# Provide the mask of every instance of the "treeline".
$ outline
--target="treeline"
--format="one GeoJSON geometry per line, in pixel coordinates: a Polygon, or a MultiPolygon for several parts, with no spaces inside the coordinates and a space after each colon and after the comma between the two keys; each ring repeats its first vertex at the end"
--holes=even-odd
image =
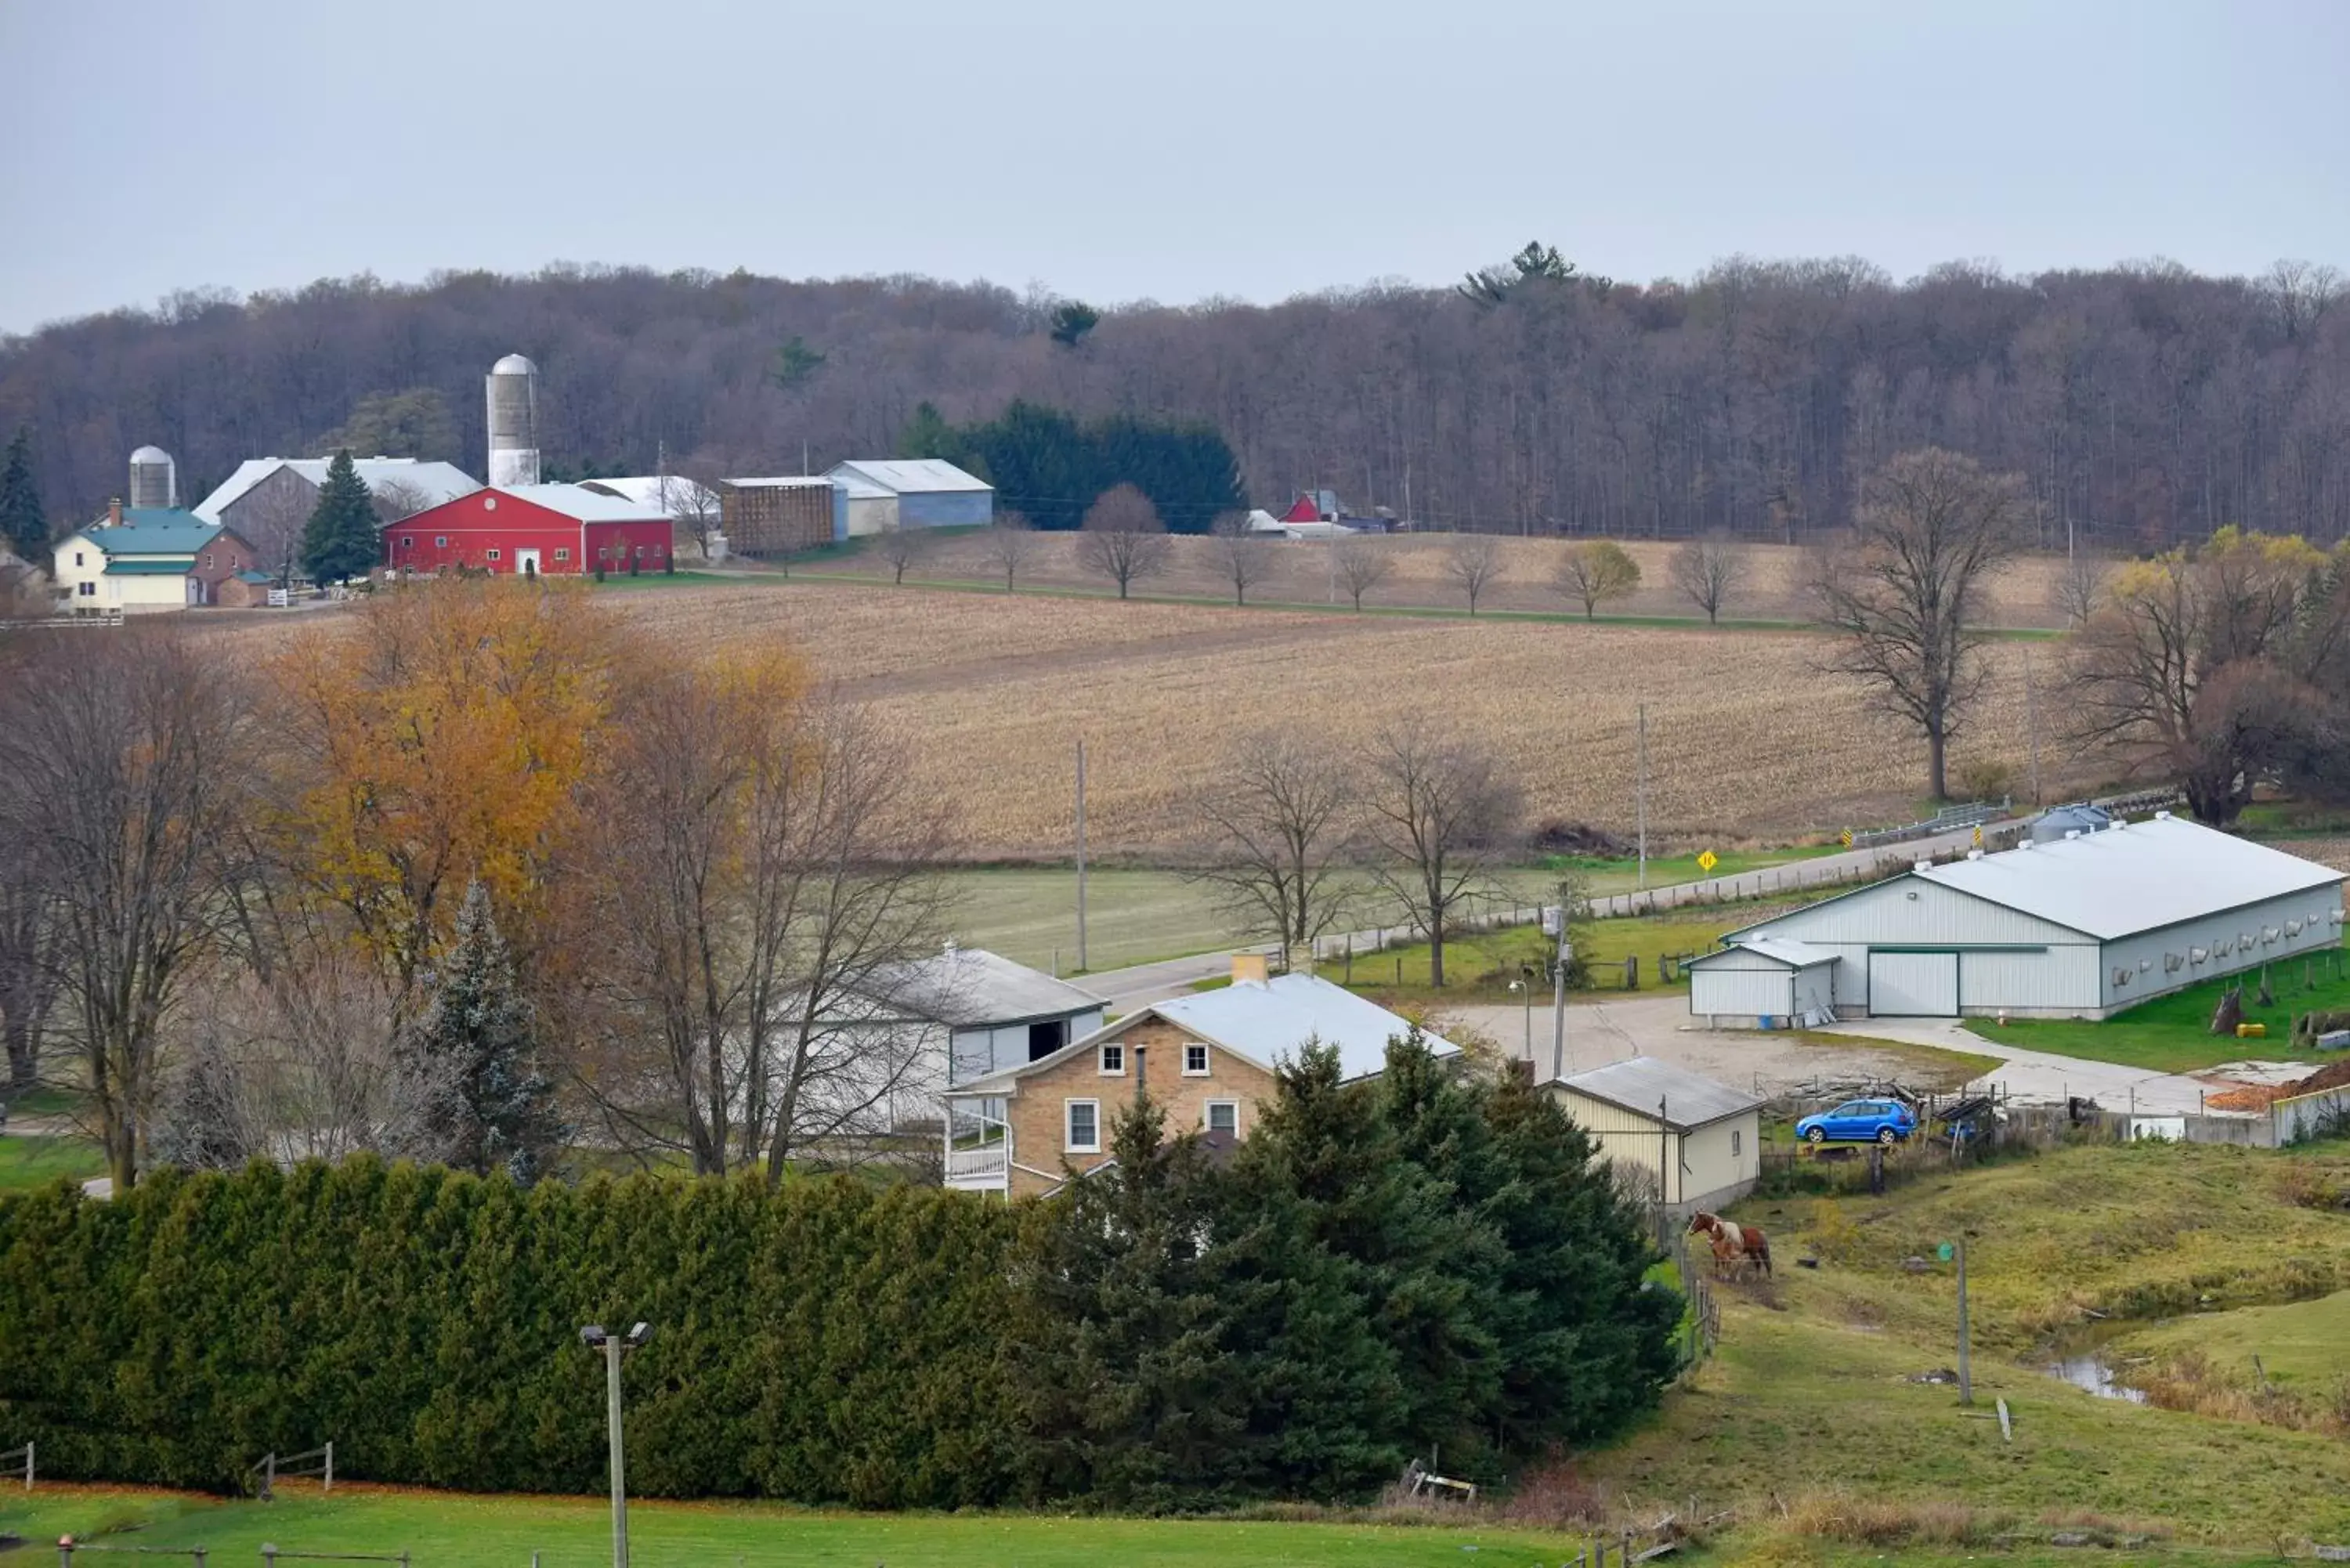
{"type": "Polygon", "coordinates": [[[948,425],[932,404],[922,404],[899,442],[905,456],[946,459],[984,477],[996,488],[998,508],[1019,513],[1038,529],[1077,529],[1095,500],[1121,484],[1132,484],[1148,498],[1169,532],[1201,534],[1246,505],[1235,459],[1221,435],[1211,426],[1118,415],[1085,424],[1058,410],[1015,400],[998,418],[961,427],[948,425]]]}
{"type": "Polygon", "coordinates": [[[525,277],[449,274],[411,289],[360,276],[266,296],[187,295],[0,342],[0,432],[29,424],[52,514],[94,513],[120,486],[127,452],[144,441],[172,449],[197,493],[247,456],[318,452],[328,434],[422,445],[481,472],[483,375],[497,356],[520,348],[542,365],[542,446],[557,471],[650,472],[661,455],[741,473],[893,452],[925,400],[958,427],[991,421],[1023,398],[1090,421],[1130,414],[1211,424],[1236,453],[1248,497],[1274,507],[1307,486],[1461,528],[1652,536],[1711,533],[1801,541],[1844,526],[1856,480],[1902,450],[1934,444],[2026,477],[2038,543],[2156,548],[2229,524],[2330,542],[2350,533],[2350,316],[2332,269],[2283,264],[2258,279],[2201,276],[2163,263],[2012,278],[1979,264],[1950,264],[1901,285],[1865,261],[1724,262],[1690,280],[1636,285],[1586,278],[1532,246],[1464,291],[1377,286],[1256,305],[1134,306],[1074,316],[1052,296],[907,277],[810,281],[563,267],[525,277]]]}
{"type": "Polygon", "coordinates": [[[1216,1164],[1194,1137],[1169,1140],[1147,1102],[1118,1119],[1116,1166],[1045,1202],[1008,1205],[836,1176],[785,1185],[636,1179],[533,1187],[374,1160],[156,1178],[104,1203],[61,1185],[0,1202],[0,1423],[37,1445],[45,1474],[237,1490],[259,1455],[335,1442],[338,1475],[474,1490],[590,1491],[603,1477],[603,1372],[577,1338],[581,1324],[654,1325],[625,1367],[632,1487],[654,1496],[751,1495],[870,1507],[947,1507],[1079,1499],[1116,1508],[1191,1509],[1262,1497],[1359,1498],[1438,1444],[1448,1467],[1491,1478],[1518,1458],[1605,1437],[1650,1405],[1672,1371],[1680,1297],[1642,1280],[1652,1253],[1638,1220],[1555,1103],[1523,1085],[1456,1074],[1404,1039],[1379,1080],[1342,1085],[1334,1054],[1309,1051],[1285,1073],[1256,1137],[1216,1164]]]}

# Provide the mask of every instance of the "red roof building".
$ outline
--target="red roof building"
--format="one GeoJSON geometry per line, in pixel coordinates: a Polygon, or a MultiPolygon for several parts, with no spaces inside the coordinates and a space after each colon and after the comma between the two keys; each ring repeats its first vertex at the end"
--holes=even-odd
{"type": "Polygon", "coordinates": [[[384,528],[385,562],[391,569],[430,574],[459,566],[498,574],[564,576],[592,572],[599,564],[608,572],[667,570],[672,546],[672,524],[662,509],[567,483],[487,487],[410,515],[384,528]]]}
{"type": "Polygon", "coordinates": [[[1316,523],[1326,521],[1317,496],[1310,492],[1299,494],[1289,509],[1282,514],[1279,520],[1284,523],[1297,524],[1316,523]]]}

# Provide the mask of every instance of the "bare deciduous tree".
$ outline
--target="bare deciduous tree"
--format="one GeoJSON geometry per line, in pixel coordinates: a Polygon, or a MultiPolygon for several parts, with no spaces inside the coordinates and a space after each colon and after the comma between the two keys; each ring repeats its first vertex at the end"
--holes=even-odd
{"type": "Polygon", "coordinates": [[[1219,891],[1240,929],[1248,934],[1272,937],[1286,946],[1304,945],[1334,928],[1350,901],[1353,890],[1346,863],[1354,835],[1357,791],[1347,770],[1327,747],[1285,732],[1271,732],[1243,739],[1221,771],[1221,786],[1202,801],[1201,812],[1213,843],[1213,864],[1190,875],[1219,891]]]}
{"type": "Polygon", "coordinates": [[[1385,731],[1374,743],[1366,787],[1367,831],[1372,851],[1370,872],[1377,884],[1406,909],[1430,941],[1431,983],[1444,984],[1444,953],[1455,910],[1463,900],[1487,889],[1521,832],[1523,795],[1492,753],[1471,740],[1440,732],[1427,724],[1406,724],[1385,731]]]}
{"type": "Polygon", "coordinates": [[[1597,606],[1628,595],[1637,589],[1642,576],[1638,564],[1628,553],[1614,542],[1602,540],[1575,544],[1567,547],[1549,580],[1552,591],[1582,606],[1587,619],[1595,619],[1597,606]]]}
{"type": "Polygon", "coordinates": [[[612,836],[602,898],[614,950],[594,982],[607,998],[610,1034],[603,1067],[589,1077],[610,1127],[628,1145],[681,1148],[702,1173],[761,1166],[775,1182],[790,1161],[817,1152],[846,1156],[889,1127],[908,1099],[934,1088],[917,1035],[889,1025],[891,999],[910,961],[936,950],[949,894],[938,870],[948,842],[941,808],[912,784],[897,741],[859,713],[796,697],[788,670],[743,663],[673,672],[646,687],[607,781],[612,836]]]}
{"type": "Polygon", "coordinates": [[[1929,447],[1898,455],[1866,482],[1850,543],[1816,553],[1810,575],[1824,624],[1843,639],[1842,652],[1830,667],[1862,680],[1877,706],[1916,727],[1928,742],[1928,788],[1934,799],[1947,798],[1947,749],[1988,678],[1974,625],[1985,579],[2020,549],[2029,512],[2023,484],[2018,476],[1986,473],[1970,457],[1929,447]]]}
{"type": "MultiPolygon", "coordinates": [[[[44,1032],[57,998],[64,925],[50,891],[41,883],[36,845],[0,834],[0,1046],[5,1046],[6,1092],[12,1096],[30,1090],[38,1080],[44,1032]]],[[[0,702],[0,716],[7,713],[6,704],[0,702]]]]}
{"type": "Polygon", "coordinates": [[[2076,549],[2061,566],[2048,587],[2050,605],[2061,614],[2068,628],[2077,629],[2087,623],[2100,607],[2111,566],[2101,555],[2086,549],[2076,549]]]}
{"type": "Polygon", "coordinates": [[[1003,513],[998,514],[984,538],[983,549],[988,560],[1003,574],[1007,594],[1014,591],[1017,573],[1035,555],[1040,541],[1026,519],[1018,513],[1003,513]]]}
{"type": "Polygon", "coordinates": [[[1120,600],[1128,597],[1130,585],[1163,572],[1171,554],[1171,545],[1155,507],[1137,486],[1124,483],[1102,494],[1087,513],[1076,548],[1080,566],[1116,583],[1120,600]]]}
{"type": "Polygon", "coordinates": [[[1442,576],[1465,595],[1469,614],[1474,617],[1482,593],[1504,574],[1499,541],[1494,535],[1480,534],[1460,534],[1447,544],[1441,566],[1442,576]]]}
{"type": "Polygon", "coordinates": [[[1745,552],[1729,536],[1717,533],[1697,536],[1676,547],[1669,560],[1668,574],[1673,586],[1706,614],[1710,625],[1716,624],[1722,607],[1742,588],[1748,566],[1745,552]]]}
{"type": "Polygon", "coordinates": [[[236,511],[235,528],[255,549],[265,571],[281,583],[290,582],[300,559],[303,538],[317,495],[309,487],[285,483],[263,485],[236,511]]]}
{"type": "Polygon", "coordinates": [[[724,473],[723,465],[701,457],[681,465],[679,472],[668,476],[663,485],[665,509],[676,525],[693,539],[697,555],[706,562],[710,557],[712,537],[723,531],[723,497],[719,486],[724,473]]]}
{"type": "Polygon", "coordinates": [[[160,1044],[187,972],[213,946],[225,918],[224,885],[236,874],[222,858],[235,836],[247,742],[239,689],[178,629],[140,628],[39,660],[36,677],[11,688],[0,723],[0,835],[33,846],[33,874],[60,933],[56,1031],[77,1053],[110,1174],[120,1190],[135,1183],[144,1155],[146,1121],[158,1103],[160,1044]]]}
{"type": "Polygon", "coordinates": [[[1245,606],[1247,590],[1274,576],[1280,565],[1272,545],[1249,532],[1243,518],[1227,517],[1219,520],[1213,531],[1211,551],[1223,577],[1233,585],[1236,606],[1245,606]]]}
{"type": "Polygon", "coordinates": [[[395,477],[382,480],[369,487],[371,503],[380,524],[387,525],[417,514],[433,504],[432,496],[420,486],[409,481],[395,477]]]}
{"type": "Polygon", "coordinates": [[[934,539],[925,529],[893,526],[874,536],[871,547],[880,561],[891,570],[893,585],[901,585],[906,572],[926,556],[934,539]]]}
{"type": "Polygon", "coordinates": [[[1390,576],[1396,560],[1392,553],[1369,538],[1355,537],[1339,541],[1335,545],[1334,566],[1339,582],[1349,594],[1356,612],[1360,612],[1364,597],[1390,576]]]}

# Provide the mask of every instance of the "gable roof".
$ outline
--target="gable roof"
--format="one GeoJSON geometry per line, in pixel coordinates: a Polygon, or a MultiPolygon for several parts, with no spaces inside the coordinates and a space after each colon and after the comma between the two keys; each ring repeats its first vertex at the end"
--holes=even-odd
{"type": "Polygon", "coordinates": [[[716,492],[692,479],[674,474],[601,478],[581,481],[581,487],[610,495],[674,516],[689,509],[704,510],[716,508],[720,501],[716,492]]]}
{"type": "Polygon", "coordinates": [[[1683,1133],[1756,1108],[1764,1103],[1762,1097],[1722,1084],[1653,1057],[1638,1056],[1556,1080],[1563,1088],[1644,1117],[1683,1133]]]}
{"type": "Polygon", "coordinates": [[[506,495],[554,511],[579,522],[668,522],[667,514],[658,506],[604,493],[573,483],[542,483],[538,484],[489,487],[500,495],[506,495]]]}
{"type": "Polygon", "coordinates": [[[120,527],[105,521],[85,528],[74,536],[87,541],[106,555],[111,563],[129,558],[157,556],[190,557],[223,533],[222,525],[181,509],[124,508],[120,527]]]}
{"type": "Polygon", "coordinates": [[[1103,1007],[1104,998],[985,950],[954,948],[934,957],[887,968],[877,979],[893,1006],[914,1015],[954,1026],[1010,1023],[1070,1015],[1103,1007]]]}
{"type": "MultiPolygon", "coordinates": [[[[425,496],[426,505],[436,504],[482,488],[481,483],[450,462],[389,457],[355,458],[352,463],[360,479],[370,486],[392,480],[412,487],[425,496]]],[[[224,510],[280,469],[291,468],[315,487],[323,484],[331,458],[290,459],[273,457],[244,460],[232,474],[192,510],[205,520],[219,522],[224,510]]]]}
{"type": "Polygon", "coordinates": [[[2345,874],[2327,867],[2163,813],[2155,819],[1913,871],[1920,878],[2107,940],[2300,892],[2340,887],[2345,874]]]}
{"type": "Polygon", "coordinates": [[[990,491],[992,486],[952,463],[936,458],[913,460],[855,460],[840,462],[830,472],[835,478],[853,474],[892,493],[990,491]]]}
{"type": "MultiPolygon", "coordinates": [[[[1353,1081],[1382,1071],[1388,1041],[1409,1032],[1410,1022],[1342,987],[1312,975],[1293,972],[1263,981],[1243,981],[1210,992],[1191,993],[1147,1005],[1043,1058],[957,1088],[956,1095],[1002,1095],[1019,1079],[1047,1069],[1147,1020],[1158,1018],[1270,1072],[1288,1062],[1309,1039],[1337,1049],[1343,1078],[1353,1081]]],[[[1458,1054],[1459,1046],[1423,1029],[1422,1037],[1440,1057],[1458,1054]]]]}
{"type": "Polygon", "coordinates": [[[1773,935],[1761,935],[1749,937],[1734,937],[1721,950],[1691,961],[1682,967],[1695,967],[1723,957],[1734,950],[1743,950],[1772,961],[1786,968],[1798,970],[1837,961],[1839,955],[1830,950],[1794,939],[1773,935]]]}

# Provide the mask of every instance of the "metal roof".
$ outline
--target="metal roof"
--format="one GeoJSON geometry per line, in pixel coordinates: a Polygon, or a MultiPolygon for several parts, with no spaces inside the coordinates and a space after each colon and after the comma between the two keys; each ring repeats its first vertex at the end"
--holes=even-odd
{"type": "Polygon", "coordinates": [[[936,956],[889,969],[877,978],[876,991],[886,992],[889,1004],[913,1015],[956,1026],[1000,1024],[1065,1016],[1102,1008],[1104,998],[985,950],[955,948],[936,956]]]}
{"type": "Polygon", "coordinates": [[[81,530],[78,535],[112,558],[130,556],[164,556],[189,557],[216,538],[222,531],[220,524],[178,509],[125,508],[122,513],[123,524],[119,527],[101,522],[81,530]]]}
{"type": "Polygon", "coordinates": [[[1772,935],[1733,937],[1723,950],[1702,956],[1683,967],[1694,967],[1721,957],[1732,950],[1750,951],[1796,970],[1835,962],[1840,955],[1829,950],[1794,939],[1772,935]]]}
{"type": "MultiPolygon", "coordinates": [[[[436,504],[482,488],[481,483],[450,462],[404,458],[354,458],[353,465],[360,479],[371,487],[391,480],[414,489],[425,498],[425,504],[436,504]]],[[[213,522],[221,521],[224,511],[279,469],[290,467],[315,487],[323,484],[331,458],[288,459],[271,457],[244,461],[227,480],[192,509],[195,515],[213,522]]]]}
{"type": "Polygon", "coordinates": [[[1734,1088],[1653,1057],[1638,1056],[1557,1080],[1561,1087],[1656,1121],[1674,1130],[1685,1132],[1752,1110],[1765,1103],[1761,1096],[1734,1088]]]}
{"type": "Polygon", "coordinates": [[[510,353],[497,360],[492,368],[491,375],[536,375],[535,363],[520,353],[510,353]]]}
{"type": "Polygon", "coordinates": [[[657,506],[612,496],[572,483],[542,483],[530,485],[492,486],[496,494],[507,495],[555,511],[580,522],[668,521],[667,514],[657,506]]]}
{"type": "Polygon", "coordinates": [[[2342,885],[2343,872],[2166,814],[2150,820],[1914,871],[1915,876],[2107,941],[2283,896],[2342,885]]]}
{"type": "Polygon", "coordinates": [[[133,463],[149,463],[160,462],[172,462],[172,455],[160,447],[150,444],[139,447],[130,453],[130,462],[133,463]]]}
{"type": "Polygon", "coordinates": [[[830,487],[837,483],[830,475],[788,475],[781,476],[729,478],[722,482],[726,485],[734,488],[804,487],[830,487]]]}
{"type": "Polygon", "coordinates": [[[185,556],[153,556],[130,558],[110,558],[105,568],[106,576],[184,576],[194,568],[193,557],[185,556]]]}
{"type": "Polygon", "coordinates": [[[610,494],[642,506],[659,509],[672,516],[683,515],[689,509],[714,510],[719,503],[716,493],[696,481],[675,474],[592,479],[581,482],[583,488],[610,494]]]}
{"type": "Polygon", "coordinates": [[[830,472],[833,477],[844,477],[844,471],[893,493],[990,491],[993,486],[942,459],[911,460],[854,460],[838,463],[830,472]]]}

